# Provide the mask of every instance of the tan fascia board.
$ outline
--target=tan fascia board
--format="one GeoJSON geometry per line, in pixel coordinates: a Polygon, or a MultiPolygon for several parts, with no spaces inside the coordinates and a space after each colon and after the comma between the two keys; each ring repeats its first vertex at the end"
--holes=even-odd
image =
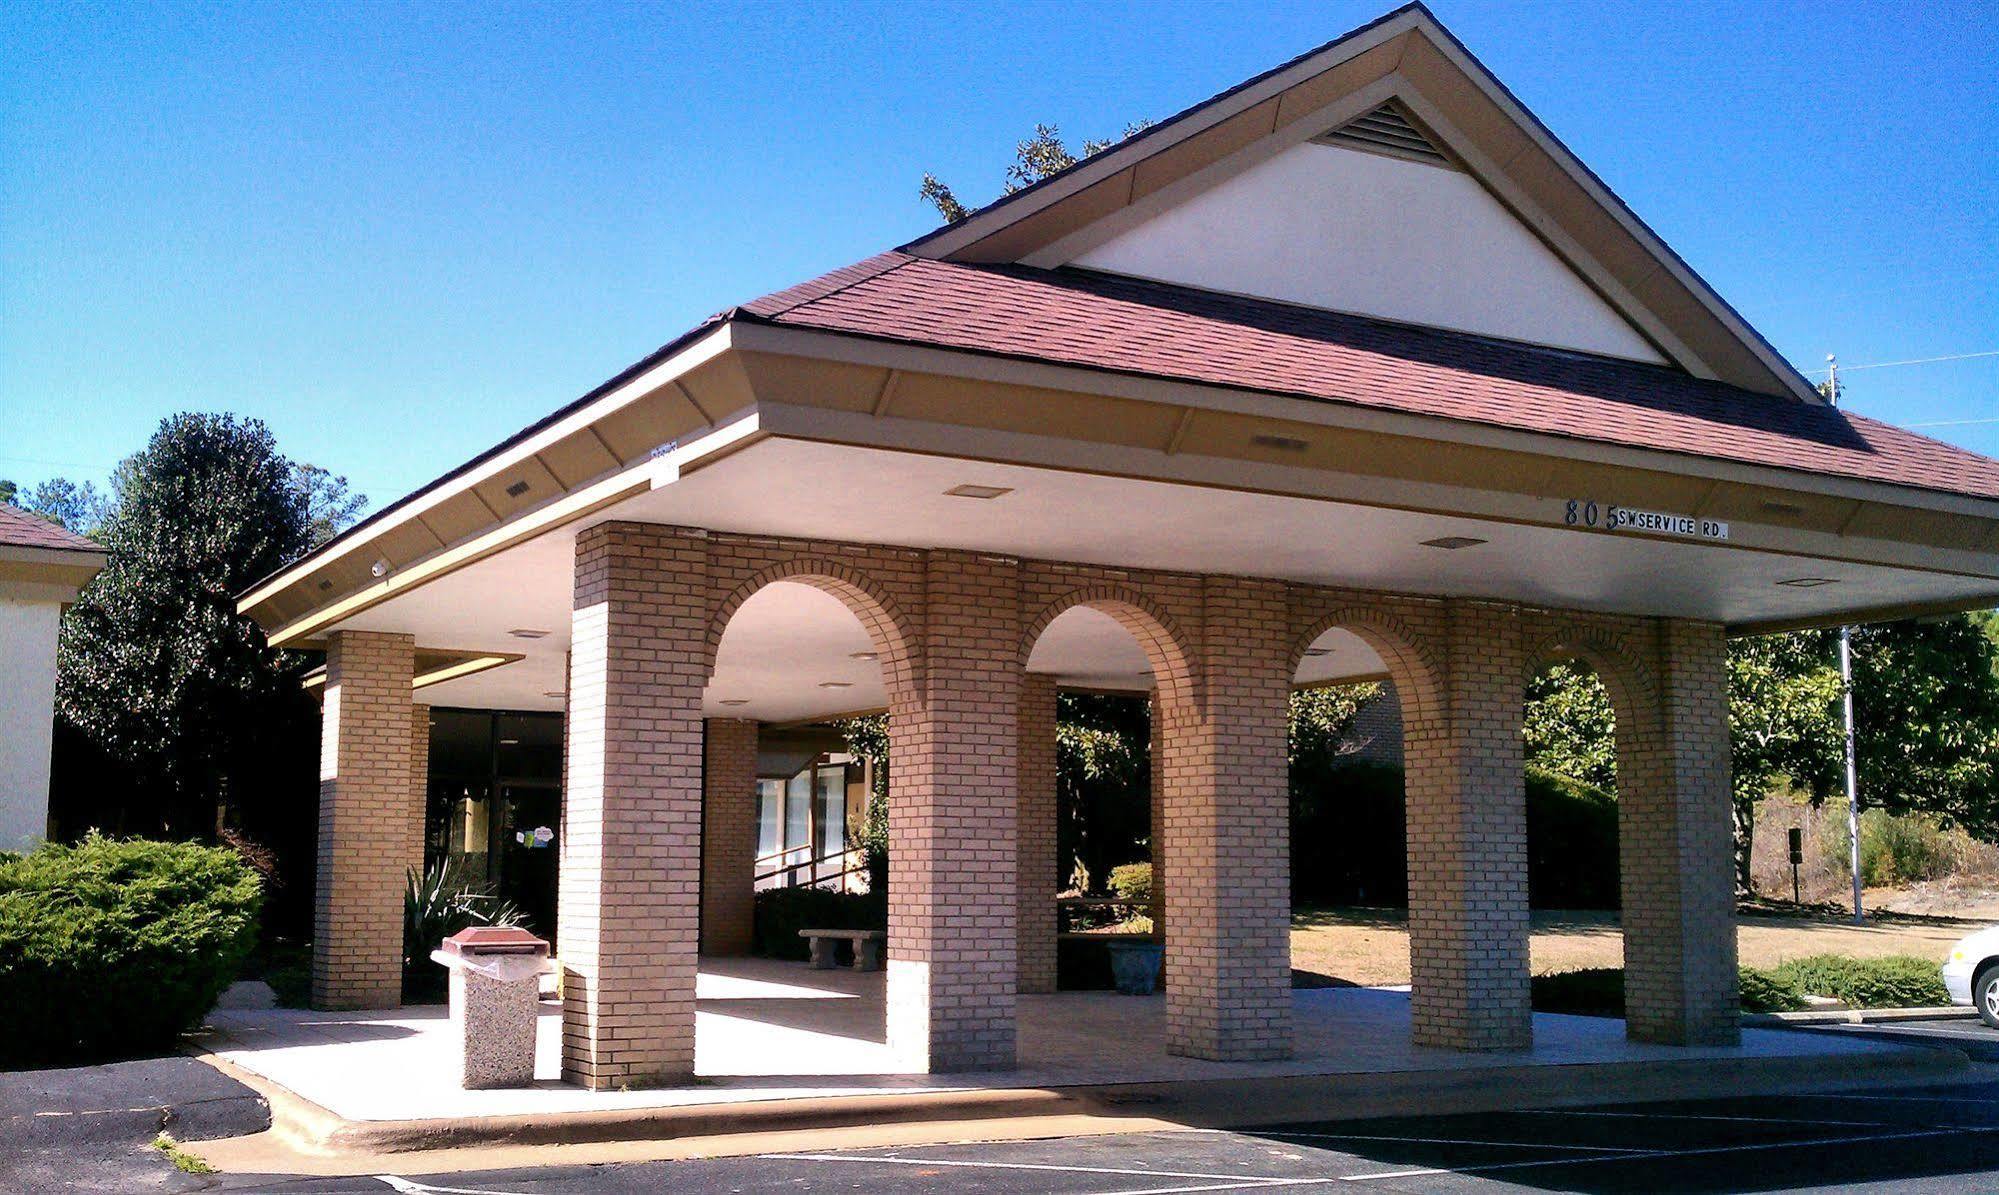
{"type": "Polygon", "coordinates": [[[1048,183],[991,205],[955,224],[904,246],[904,251],[923,258],[949,259],[996,232],[1118,174],[1355,57],[1395,40],[1421,24],[1422,12],[1404,10],[1219,99],[1208,102],[1169,120],[1168,124],[1093,156],[1048,183]]]}
{"type": "Polygon", "coordinates": [[[1999,587],[1995,587],[1990,593],[1973,597],[1926,603],[1906,603],[1860,609],[1833,616],[1758,621],[1728,625],[1725,632],[1731,637],[1748,637],[1805,630],[1830,629],[1842,626],[1855,626],[1999,608],[1999,587]]]}
{"type": "Polygon", "coordinates": [[[405,526],[449,500],[528,461],[538,453],[675,382],[684,375],[729,351],[734,325],[724,322],[671,356],[601,398],[542,429],[495,456],[420,493],[364,535],[332,545],[324,551],[309,555],[239,599],[238,612],[255,617],[256,607],[325,566],[364,552],[387,534],[405,526]]]}
{"type": "Polygon", "coordinates": [[[605,511],[621,503],[677,480],[683,471],[697,468],[711,455],[731,452],[763,434],[754,410],[699,439],[578,488],[396,570],[355,591],[337,596],[302,616],[264,628],[271,646],[294,644],[402,594],[468,566],[515,545],[605,511]]]}
{"type": "Polygon", "coordinates": [[[744,325],[737,328],[736,346],[744,352],[766,352],[1012,385],[1103,395],[1146,402],[1521,452],[1611,466],[1673,473],[1711,480],[1999,520],[1999,501],[1865,480],[1549,434],[1425,415],[1384,410],[1330,399],[1263,392],[773,325],[744,325]]]}

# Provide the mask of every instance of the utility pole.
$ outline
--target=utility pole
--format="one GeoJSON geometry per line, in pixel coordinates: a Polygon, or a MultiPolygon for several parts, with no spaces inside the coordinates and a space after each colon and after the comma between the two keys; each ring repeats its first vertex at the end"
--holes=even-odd
{"type": "MultiPolygon", "coordinates": [[[[1850,626],[1842,625],[1839,637],[1839,654],[1842,691],[1845,787],[1848,804],[1849,860],[1852,887],[1853,919],[1856,924],[1864,924],[1860,854],[1860,833],[1855,742],[1855,730],[1850,641],[1850,626]]],[[[1828,354],[1828,402],[1836,406],[1839,397],[1836,356],[1828,354]]]]}

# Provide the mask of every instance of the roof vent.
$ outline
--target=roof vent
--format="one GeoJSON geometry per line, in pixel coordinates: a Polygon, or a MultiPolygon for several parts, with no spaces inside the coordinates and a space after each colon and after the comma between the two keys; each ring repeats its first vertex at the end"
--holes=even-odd
{"type": "Polygon", "coordinates": [[[1455,164],[1420,128],[1400,104],[1391,101],[1316,139],[1319,143],[1383,154],[1447,168],[1455,168],[1455,164]]]}

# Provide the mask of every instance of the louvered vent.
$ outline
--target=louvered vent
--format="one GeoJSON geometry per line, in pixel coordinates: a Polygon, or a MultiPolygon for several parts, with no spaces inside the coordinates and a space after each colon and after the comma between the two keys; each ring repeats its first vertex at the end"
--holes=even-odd
{"type": "Polygon", "coordinates": [[[1390,102],[1318,138],[1323,143],[1385,154],[1449,168],[1454,167],[1454,162],[1429,140],[1399,105],[1390,102]]]}

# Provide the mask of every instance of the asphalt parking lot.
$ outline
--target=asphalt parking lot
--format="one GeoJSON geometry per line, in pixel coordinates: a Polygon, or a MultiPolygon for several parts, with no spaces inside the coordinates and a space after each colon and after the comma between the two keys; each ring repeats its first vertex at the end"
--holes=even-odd
{"type": "Polygon", "coordinates": [[[407,1195],[501,1195],[580,1192],[952,1192],[956,1195],[1150,1195],[1311,1187],[1433,1192],[1523,1190],[1631,1192],[1810,1191],[1990,1191],[1999,1188],[1999,1070],[1973,1080],[1935,1086],[1446,1116],[1307,1123],[1243,1132],[1167,1132],[994,1144],[848,1151],[410,1177],[296,1180],[223,1175],[223,1187],[320,1193],[397,1191],[407,1195]]]}

